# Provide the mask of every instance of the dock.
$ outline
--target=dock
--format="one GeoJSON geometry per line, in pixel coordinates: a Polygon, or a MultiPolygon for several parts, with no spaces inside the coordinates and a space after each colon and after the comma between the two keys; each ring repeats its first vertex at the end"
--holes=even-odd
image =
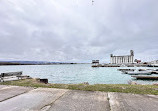
{"type": "Polygon", "coordinates": [[[152,74],[158,74],[158,71],[152,71],[152,74]]]}
{"type": "Polygon", "coordinates": [[[119,71],[135,71],[135,69],[116,69],[119,71]]]}
{"type": "Polygon", "coordinates": [[[148,65],[146,64],[92,64],[92,67],[148,67],[148,65]]]}
{"type": "Polygon", "coordinates": [[[130,76],[135,78],[137,79],[146,80],[158,80],[158,76],[130,76]]]}
{"type": "Polygon", "coordinates": [[[114,64],[93,64],[92,67],[120,67],[120,65],[114,64]]]}

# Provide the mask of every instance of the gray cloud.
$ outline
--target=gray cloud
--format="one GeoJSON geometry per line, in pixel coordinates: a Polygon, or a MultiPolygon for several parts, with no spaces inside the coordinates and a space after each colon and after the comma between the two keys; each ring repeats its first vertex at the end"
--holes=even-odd
{"type": "Polygon", "coordinates": [[[93,59],[100,59],[104,62],[109,62],[109,54],[113,53],[117,55],[124,54],[129,54],[129,50],[132,49],[135,51],[136,58],[141,59],[145,61],[154,60],[158,58],[158,43],[157,45],[158,35],[158,12],[157,14],[158,6],[158,1],[156,0],[114,0],[96,0],[93,6],[90,0],[45,0],[0,0],[0,60],[33,60],[52,61],[75,62],[89,62],[93,59]]]}

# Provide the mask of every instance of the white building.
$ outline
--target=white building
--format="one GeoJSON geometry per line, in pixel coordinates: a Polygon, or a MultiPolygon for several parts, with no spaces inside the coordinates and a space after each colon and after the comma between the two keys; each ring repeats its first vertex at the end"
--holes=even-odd
{"type": "Polygon", "coordinates": [[[134,63],[134,51],[132,50],[130,50],[130,55],[120,56],[114,56],[112,53],[110,58],[111,60],[111,64],[121,64],[134,63]]]}

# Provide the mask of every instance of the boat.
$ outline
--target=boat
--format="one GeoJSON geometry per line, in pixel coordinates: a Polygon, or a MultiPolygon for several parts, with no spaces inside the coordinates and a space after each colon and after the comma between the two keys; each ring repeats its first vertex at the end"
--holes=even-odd
{"type": "Polygon", "coordinates": [[[158,69],[154,70],[153,69],[152,74],[158,74],[158,69]]]}
{"type": "Polygon", "coordinates": [[[130,71],[134,71],[136,69],[116,69],[119,71],[123,72],[130,71]]]}
{"type": "Polygon", "coordinates": [[[142,71],[136,70],[134,71],[126,71],[125,74],[134,75],[151,75],[152,73],[152,71],[150,70],[142,71]]]}
{"type": "Polygon", "coordinates": [[[148,65],[148,67],[158,67],[158,64],[150,64],[152,65],[148,65]]]}
{"type": "Polygon", "coordinates": [[[119,66],[121,67],[127,67],[127,65],[123,64],[121,65],[119,66]]]}

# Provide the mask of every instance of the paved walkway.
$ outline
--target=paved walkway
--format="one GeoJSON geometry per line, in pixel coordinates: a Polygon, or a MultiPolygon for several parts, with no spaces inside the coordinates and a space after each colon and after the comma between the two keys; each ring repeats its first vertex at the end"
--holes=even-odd
{"type": "Polygon", "coordinates": [[[14,86],[4,86],[0,85],[0,111],[158,111],[158,96],[154,95],[144,95],[132,94],[118,93],[114,93],[108,92],[110,93],[102,92],[81,91],[71,90],[60,89],[48,88],[39,88],[35,89],[31,88],[14,86]]]}

